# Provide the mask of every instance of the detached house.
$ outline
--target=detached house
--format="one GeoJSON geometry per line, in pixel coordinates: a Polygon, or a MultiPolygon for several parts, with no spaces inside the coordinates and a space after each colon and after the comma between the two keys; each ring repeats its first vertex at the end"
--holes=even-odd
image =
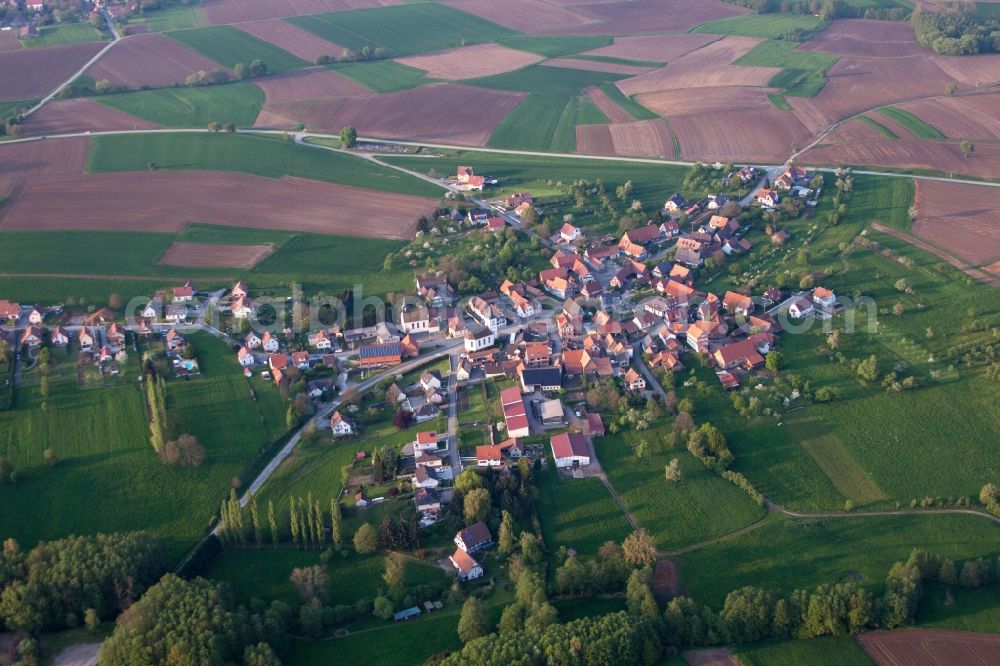
{"type": "Polygon", "coordinates": [[[78,339],[81,351],[88,352],[93,348],[95,341],[92,331],[84,326],[79,332],[78,339]]]}
{"type": "Polygon", "coordinates": [[[484,571],[481,565],[470,555],[462,549],[457,548],[454,554],[449,557],[449,559],[458,572],[458,576],[461,581],[471,580],[482,576],[484,571]]]}
{"type": "Polygon", "coordinates": [[[245,298],[249,295],[249,289],[245,282],[239,280],[234,286],[231,291],[232,298],[235,300],[239,300],[245,298]]]}
{"type": "Polygon", "coordinates": [[[411,306],[403,309],[400,313],[398,329],[404,333],[423,332],[429,332],[431,328],[431,320],[428,308],[421,306],[411,306]]]}
{"type": "Polygon", "coordinates": [[[467,352],[475,352],[495,345],[496,336],[493,330],[485,326],[481,326],[467,332],[464,337],[464,347],[467,352]]]}
{"type": "Polygon", "coordinates": [[[815,312],[815,309],[812,302],[807,298],[801,297],[797,299],[789,306],[788,311],[789,316],[795,319],[803,318],[815,312]]]}
{"type": "Polygon", "coordinates": [[[21,345],[31,347],[35,347],[41,344],[42,342],[44,332],[42,328],[34,325],[31,325],[24,330],[20,340],[21,345]]]}
{"type": "Polygon", "coordinates": [[[124,330],[116,323],[112,323],[107,330],[106,337],[108,343],[119,347],[124,344],[125,338],[124,330]]]}
{"type": "Polygon", "coordinates": [[[731,314],[747,316],[753,311],[754,306],[752,298],[747,295],[743,295],[736,292],[727,291],[724,296],[722,303],[725,310],[731,314]]]}
{"type": "Polygon", "coordinates": [[[58,326],[51,331],[50,342],[55,346],[62,347],[68,345],[69,341],[69,336],[67,330],[60,326],[58,326]]]}
{"type": "Polygon", "coordinates": [[[16,322],[20,315],[20,306],[18,303],[14,303],[7,300],[0,300],[0,320],[5,320],[11,323],[16,322]]]}
{"type": "Polygon", "coordinates": [[[812,299],[814,304],[823,309],[829,310],[833,308],[836,302],[836,297],[833,291],[830,290],[823,287],[815,287],[812,293],[812,299]]]}
{"type": "Polygon", "coordinates": [[[261,345],[264,351],[271,353],[279,351],[280,347],[280,341],[268,331],[266,331],[261,339],[261,345]]]}
{"type": "Polygon", "coordinates": [[[45,313],[44,309],[39,306],[35,306],[29,313],[28,318],[28,323],[35,325],[41,325],[44,319],[45,313]]]}
{"type": "Polygon", "coordinates": [[[507,320],[505,315],[501,309],[495,304],[487,301],[479,296],[471,298],[469,305],[470,314],[484,326],[490,328],[495,334],[501,326],[507,326],[507,320]]]}
{"type": "Polygon", "coordinates": [[[581,239],[583,236],[581,229],[569,223],[565,223],[560,230],[560,237],[562,241],[569,243],[581,239]]]}
{"type": "Polygon", "coordinates": [[[171,290],[174,303],[181,303],[190,302],[193,298],[194,294],[194,290],[193,286],[190,282],[186,282],[182,287],[173,287],[171,290]]]}
{"type": "Polygon", "coordinates": [[[250,349],[244,346],[238,350],[237,358],[240,365],[244,368],[250,368],[255,364],[255,360],[253,354],[250,349]]]}
{"type": "Polygon", "coordinates": [[[687,201],[679,194],[676,193],[665,202],[664,206],[664,210],[670,213],[675,213],[686,209],[687,205],[687,201]]]}
{"type": "Polygon", "coordinates": [[[480,521],[459,531],[454,538],[455,545],[461,550],[471,554],[489,547],[493,544],[492,536],[488,528],[484,522],[480,521]]]}
{"type": "Polygon", "coordinates": [[[770,189],[761,189],[758,193],[756,197],[757,202],[766,207],[772,208],[776,206],[780,203],[780,196],[777,191],[770,189]]]}
{"type": "Polygon", "coordinates": [[[625,385],[628,390],[636,392],[645,390],[646,386],[646,381],[634,368],[630,368],[623,377],[625,385]]]}
{"type": "Polygon", "coordinates": [[[235,319],[247,319],[253,316],[255,311],[253,305],[246,296],[240,298],[232,305],[232,314],[235,319]]]}
{"type": "Polygon", "coordinates": [[[349,436],[354,433],[353,426],[343,418],[339,411],[334,411],[331,417],[330,422],[332,436],[335,438],[339,438],[349,436]]]}
{"type": "Polygon", "coordinates": [[[314,333],[310,333],[308,337],[308,345],[320,351],[330,350],[332,347],[332,343],[329,337],[323,330],[314,333]]]}

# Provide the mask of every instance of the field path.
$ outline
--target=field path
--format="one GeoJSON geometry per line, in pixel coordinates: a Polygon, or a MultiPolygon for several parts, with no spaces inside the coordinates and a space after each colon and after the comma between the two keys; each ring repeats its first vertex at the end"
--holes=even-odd
{"type": "Polygon", "coordinates": [[[58,86],[42,99],[37,104],[26,111],[23,115],[26,118],[37,111],[56,96],[60,91],[86,72],[92,66],[109,50],[122,39],[115,26],[114,22],[105,9],[101,9],[101,13],[104,18],[113,37],[112,41],[99,51],[76,72],[64,82],[58,86]]]}

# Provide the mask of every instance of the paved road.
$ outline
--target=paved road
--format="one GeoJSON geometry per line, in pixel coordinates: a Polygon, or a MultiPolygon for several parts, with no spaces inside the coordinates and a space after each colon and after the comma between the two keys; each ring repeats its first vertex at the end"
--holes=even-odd
{"type": "Polygon", "coordinates": [[[89,60],[77,71],[65,81],[58,86],[35,105],[29,109],[24,113],[24,117],[27,117],[34,113],[55,97],[60,91],[82,75],[122,38],[118,32],[109,14],[103,9],[102,14],[105,19],[112,34],[113,39],[89,60]]]}

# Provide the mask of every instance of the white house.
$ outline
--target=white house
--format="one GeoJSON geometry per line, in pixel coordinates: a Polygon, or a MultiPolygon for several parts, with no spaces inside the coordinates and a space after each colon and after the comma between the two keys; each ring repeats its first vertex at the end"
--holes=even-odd
{"type": "Polygon", "coordinates": [[[189,302],[193,299],[194,293],[194,289],[191,282],[187,282],[181,287],[172,287],[172,299],[174,303],[180,303],[189,302]]]}
{"type": "Polygon", "coordinates": [[[482,567],[473,557],[463,550],[457,548],[455,552],[449,559],[458,572],[458,576],[461,581],[471,580],[481,577],[484,572],[482,567]]]}
{"type": "Polygon", "coordinates": [[[232,314],[235,319],[246,319],[252,317],[254,313],[254,309],[248,298],[240,298],[232,305],[232,314]]]}
{"type": "Polygon", "coordinates": [[[30,312],[28,316],[28,320],[30,324],[35,325],[41,325],[44,319],[45,311],[41,307],[35,306],[30,312]]]}
{"type": "Polygon", "coordinates": [[[251,331],[245,339],[245,346],[250,349],[259,349],[262,343],[261,339],[255,332],[251,331]]]}
{"type": "Polygon", "coordinates": [[[433,451],[438,449],[439,437],[437,431],[423,431],[417,433],[417,438],[414,443],[413,447],[415,452],[428,450],[433,451]]]}
{"type": "Polygon", "coordinates": [[[569,243],[577,240],[583,237],[581,229],[569,223],[565,223],[560,230],[560,237],[562,241],[569,243]]]}
{"type": "Polygon", "coordinates": [[[399,325],[399,330],[407,334],[415,332],[428,332],[431,327],[429,312],[427,308],[417,306],[404,309],[400,312],[399,325]]]}
{"type": "Polygon", "coordinates": [[[268,331],[266,331],[261,339],[261,345],[264,351],[271,353],[279,352],[280,346],[280,341],[268,331]]]}
{"type": "Polygon", "coordinates": [[[790,317],[797,319],[805,317],[815,312],[813,304],[809,299],[803,297],[798,299],[797,299],[789,306],[788,313],[790,317]]]}
{"type": "Polygon", "coordinates": [[[245,368],[249,368],[253,366],[255,362],[254,357],[250,349],[244,346],[240,348],[237,355],[238,361],[241,366],[245,368]]]}
{"type": "Polygon", "coordinates": [[[550,438],[550,444],[557,468],[586,466],[590,464],[589,449],[585,437],[579,433],[563,433],[550,438]]]}
{"type": "Polygon", "coordinates": [[[836,297],[833,291],[822,287],[815,287],[812,293],[812,301],[821,308],[826,309],[832,309],[836,301],[836,297]]]}
{"type": "Polygon", "coordinates": [[[172,323],[180,323],[186,321],[188,314],[188,306],[184,303],[172,303],[167,307],[166,314],[166,321],[172,323]]]}
{"type": "Polygon", "coordinates": [[[422,373],[419,381],[421,389],[426,393],[432,390],[440,390],[442,386],[441,378],[437,372],[426,371],[422,373]]]}
{"type": "Polygon", "coordinates": [[[231,294],[234,300],[240,300],[246,298],[249,294],[249,289],[245,282],[239,280],[234,286],[231,291],[231,294]]]}
{"type": "Polygon", "coordinates": [[[344,437],[353,434],[353,428],[349,422],[342,417],[339,411],[335,411],[331,417],[330,421],[331,427],[331,432],[334,438],[344,437]]]}
{"type": "Polygon", "coordinates": [[[501,327],[507,325],[507,320],[505,315],[501,309],[495,304],[491,303],[480,297],[476,296],[471,299],[469,303],[469,308],[471,315],[484,326],[488,327],[495,333],[501,327]]]}
{"type": "Polygon", "coordinates": [[[492,536],[488,527],[484,522],[480,521],[459,531],[454,538],[455,545],[461,550],[467,553],[471,554],[488,547],[493,544],[492,536]]]}
{"type": "Polygon", "coordinates": [[[332,343],[329,337],[323,330],[308,335],[308,344],[316,349],[321,351],[330,350],[332,347],[332,343]]]}
{"type": "Polygon", "coordinates": [[[416,468],[413,483],[414,487],[419,488],[436,488],[441,484],[434,469],[423,466],[416,468]]]}
{"type": "Polygon", "coordinates": [[[56,346],[66,346],[69,342],[69,337],[67,332],[62,326],[58,326],[50,333],[50,342],[56,346]]]}
{"type": "Polygon", "coordinates": [[[486,327],[480,327],[465,334],[464,343],[464,347],[467,352],[473,352],[493,346],[496,338],[495,333],[490,329],[486,327]]]}
{"type": "Polygon", "coordinates": [[[146,305],[141,314],[142,317],[150,320],[155,321],[159,319],[161,314],[161,305],[160,301],[153,299],[146,305]]]}

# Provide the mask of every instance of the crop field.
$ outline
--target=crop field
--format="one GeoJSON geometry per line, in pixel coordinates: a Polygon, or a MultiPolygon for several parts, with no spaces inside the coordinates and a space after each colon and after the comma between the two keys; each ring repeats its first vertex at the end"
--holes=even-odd
{"type": "MultiPolygon", "coordinates": [[[[200,2],[195,1],[187,5],[179,4],[168,5],[159,9],[144,9],[142,23],[149,32],[161,32],[202,27],[207,26],[209,22],[200,2]]],[[[136,20],[132,18],[129,25],[133,25],[136,20]]]]}
{"type": "Polygon", "coordinates": [[[470,80],[466,82],[471,85],[498,90],[506,90],[550,96],[574,96],[587,87],[624,78],[621,74],[583,70],[547,67],[539,65],[495,76],[470,80]]]}
{"type": "Polygon", "coordinates": [[[620,0],[596,4],[584,3],[576,10],[594,18],[594,22],[579,26],[557,30],[562,33],[605,35],[624,35],[687,31],[694,27],[707,22],[750,13],[747,9],[715,0],[672,0],[666,12],[664,3],[659,0],[620,0]]]}
{"type": "Polygon", "coordinates": [[[705,23],[693,29],[692,33],[723,35],[736,35],[769,39],[777,39],[793,31],[813,32],[823,27],[824,22],[816,16],[809,14],[751,14],[705,23]]]}
{"type": "Polygon", "coordinates": [[[653,120],[659,117],[656,113],[651,111],[641,104],[630,97],[625,96],[613,83],[608,82],[597,86],[603,93],[636,120],[653,120]]]}
{"type": "Polygon", "coordinates": [[[906,104],[904,109],[951,138],[993,139],[1000,138],[1000,119],[995,112],[996,106],[1000,100],[996,94],[939,98],[906,104]]]}
{"type": "Polygon", "coordinates": [[[210,70],[217,67],[215,63],[174,40],[157,33],[131,36],[119,42],[93,66],[87,70],[87,75],[95,81],[106,80],[115,85],[139,88],[143,86],[162,87],[184,83],[189,75],[202,70],[210,70]]]}
{"type": "Polygon", "coordinates": [[[877,110],[878,113],[898,123],[906,128],[915,138],[922,139],[942,139],[946,138],[944,134],[934,127],[916,116],[902,109],[891,107],[885,107],[877,110]]]}
{"type": "Polygon", "coordinates": [[[784,41],[768,41],[759,45],[738,60],[733,64],[739,65],[781,68],[781,72],[777,74],[768,82],[768,86],[783,89],[785,94],[800,97],[812,97],[818,94],[826,84],[826,73],[837,61],[836,57],[818,53],[798,51],[796,42],[784,41]]]}
{"type": "Polygon", "coordinates": [[[810,137],[810,131],[792,114],[773,107],[756,109],[738,109],[697,114],[676,115],[670,118],[670,125],[678,136],[682,154],[687,159],[730,161],[745,160],[752,162],[779,163],[788,157],[796,146],[804,145],[810,137]]]}
{"type": "Polygon", "coordinates": [[[629,76],[641,74],[650,71],[661,64],[659,63],[641,63],[616,59],[593,57],[588,58],[578,57],[567,57],[563,58],[556,58],[545,61],[541,66],[618,74],[629,76]]]}
{"type": "Polygon", "coordinates": [[[263,60],[271,72],[283,71],[305,66],[309,63],[274,45],[230,26],[212,26],[165,33],[170,37],[187,46],[213,61],[226,68],[232,69],[239,63],[249,64],[253,61],[259,59],[263,60]]]}
{"type": "Polygon", "coordinates": [[[913,28],[905,22],[847,19],[833,21],[821,32],[810,39],[799,48],[804,51],[819,51],[841,56],[882,57],[895,57],[925,55],[930,51],[916,44],[913,28]]]}
{"type": "Polygon", "coordinates": [[[745,493],[708,470],[684,450],[649,453],[642,459],[637,458],[631,446],[644,439],[649,449],[656,449],[665,432],[653,429],[639,433],[630,433],[627,438],[619,435],[609,435],[595,440],[598,456],[612,484],[639,524],[650,532],[660,550],[670,550],[736,530],[764,517],[764,509],[755,505],[745,493]],[[664,468],[674,457],[680,461],[684,479],[676,484],[664,480],[664,468]]]}
{"type": "Polygon", "coordinates": [[[1000,196],[993,187],[925,181],[918,183],[916,203],[918,214],[911,231],[917,236],[973,264],[985,263],[1000,256],[1000,241],[994,211],[1000,196]]]}
{"type": "Polygon", "coordinates": [[[147,134],[93,137],[87,160],[87,171],[91,173],[133,171],[147,171],[151,161],[160,169],[232,171],[273,178],[292,176],[382,191],[436,198],[442,192],[439,188],[396,171],[345,154],[298,145],[277,138],[249,136],[240,134],[179,133],[175,134],[147,134]]]}
{"type": "Polygon", "coordinates": [[[603,57],[622,58],[633,60],[657,61],[663,63],[672,61],[692,51],[705,46],[718,38],[713,35],[683,34],[674,35],[649,35],[615,38],[612,44],[587,51],[586,55],[603,57]]]}
{"type": "Polygon", "coordinates": [[[108,131],[157,129],[159,125],[102,104],[92,98],[72,98],[74,99],[56,100],[48,103],[21,123],[25,136],[45,136],[60,133],[74,133],[108,131]]]}
{"type": "Polygon", "coordinates": [[[379,60],[377,61],[346,63],[336,65],[333,69],[336,73],[345,77],[376,93],[386,93],[399,91],[417,87],[433,82],[423,70],[391,60],[379,60]]]}
{"type": "Polygon", "coordinates": [[[875,517],[849,516],[844,518],[804,519],[780,518],[743,534],[680,556],[677,560],[682,584],[693,592],[696,600],[720,608],[728,592],[745,585],[786,592],[818,585],[852,580],[863,586],[879,590],[890,567],[894,562],[906,559],[915,547],[958,560],[983,556],[995,558],[1000,552],[1000,527],[984,518],[962,515],[898,515],[875,517]]]}
{"type": "Polygon", "coordinates": [[[620,543],[632,531],[626,518],[601,482],[595,478],[563,479],[550,461],[548,469],[538,475],[540,496],[538,506],[543,533],[548,549],[555,550],[562,546],[573,549],[580,555],[596,555],[600,545],[609,540],[620,543]]]}
{"type": "Polygon", "coordinates": [[[465,46],[435,53],[405,57],[397,60],[402,64],[425,71],[432,78],[453,80],[478,78],[496,75],[519,69],[535,63],[542,59],[541,56],[524,51],[512,49],[498,44],[478,44],[480,45],[465,46]]]}
{"type": "Polygon", "coordinates": [[[89,43],[43,48],[22,49],[15,51],[0,52],[0,102],[13,101],[20,102],[26,100],[43,97],[74,74],[95,54],[105,45],[96,41],[89,43]]]}
{"type": "Polygon", "coordinates": [[[128,114],[161,126],[185,128],[206,126],[212,122],[232,122],[238,127],[252,127],[264,101],[264,94],[260,88],[248,81],[228,84],[197,87],[177,87],[100,96],[95,99],[101,103],[128,114]]]}
{"type": "Polygon", "coordinates": [[[233,477],[241,475],[256,454],[284,429],[283,406],[257,413],[272,401],[251,402],[239,367],[227,346],[211,337],[197,335],[194,340],[204,377],[192,382],[168,384],[169,404],[175,407],[178,431],[195,434],[206,448],[206,463],[198,469],[169,468],[160,463],[149,444],[143,394],[135,382],[137,355],[129,348],[131,360],[118,387],[77,388],[75,374],[72,379],[53,381],[46,413],[41,410],[42,399],[36,386],[19,388],[14,410],[0,412],[0,450],[12,460],[19,474],[18,484],[0,487],[0,496],[7,510],[0,519],[4,533],[26,545],[71,534],[147,529],[164,537],[174,558],[199,538],[233,477]],[[61,460],[54,468],[42,465],[40,441],[53,448],[61,460]],[[45,511],[46,521],[36,520],[39,511],[45,511]]]}
{"type": "Polygon", "coordinates": [[[420,3],[296,17],[287,20],[292,23],[326,40],[353,50],[383,48],[393,57],[436,51],[471,44],[487,42],[515,35],[513,31],[470,14],[434,3],[420,3]]]}
{"type": "Polygon", "coordinates": [[[905,663],[994,663],[1000,659],[1000,636],[993,636],[938,630],[915,629],[904,632],[877,631],[863,634],[857,640],[878,666],[892,666],[905,663]]]}
{"type": "Polygon", "coordinates": [[[269,19],[265,20],[240,23],[234,27],[272,44],[308,62],[315,63],[320,56],[335,56],[340,54],[341,49],[339,45],[327,41],[288,22],[278,19],[269,19]]]}
{"type": "Polygon", "coordinates": [[[270,103],[308,99],[353,96],[366,96],[370,94],[368,90],[337,72],[325,69],[310,68],[310,69],[290,71],[259,80],[254,84],[263,91],[266,102],[270,103]]]}
{"type": "Polygon", "coordinates": [[[546,57],[558,57],[595,49],[612,43],[611,38],[602,36],[569,36],[516,35],[516,36],[503,38],[497,41],[504,46],[533,53],[546,57]]]}
{"type": "Polygon", "coordinates": [[[250,268],[257,264],[272,253],[274,249],[271,245],[236,245],[208,244],[184,242],[174,242],[160,258],[158,263],[162,265],[217,268],[250,268]]]}
{"type": "Polygon", "coordinates": [[[866,125],[874,129],[883,138],[892,140],[900,138],[887,127],[878,121],[868,116],[859,116],[857,120],[866,125]]]}
{"type": "Polygon", "coordinates": [[[101,41],[106,39],[105,34],[93,27],[88,21],[78,23],[64,23],[39,28],[38,37],[22,42],[25,47],[32,48],[39,48],[70,45],[101,41]]]}
{"type": "Polygon", "coordinates": [[[446,0],[445,4],[514,30],[531,33],[549,30],[571,29],[589,22],[593,20],[570,7],[559,6],[560,3],[551,3],[544,0],[505,0],[502,4],[489,0],[446,0]]]}
{"type": "Polygon", "coordinates": [[[798,666],[802,664],[820,665],[825,664],[843,666],[868,666],[873,663],[860,646],[854,636],[825,636],[820,638],[774,641],[765,641],[751,644],[734,646],[733,652],[741,666],[798,666]]]}

